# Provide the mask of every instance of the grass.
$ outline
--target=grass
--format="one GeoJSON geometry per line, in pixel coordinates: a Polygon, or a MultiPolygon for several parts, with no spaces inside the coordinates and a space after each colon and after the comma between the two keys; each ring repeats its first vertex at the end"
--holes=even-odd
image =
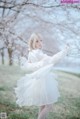
{"type": "MultiPolygon", "coordinates": [[[[38,111],[38,107],[33,106],[29,107],[24,107],[20,108],[17,104],[16,106],[15,99],[16,101],[15,95],[13,89],[14,86],[16,86],[16,82],[20,77],[24,76],[25,72],[24,72],[17,66],[11,66],[13,67],[7,66],[0,66],[0,112],[6,112],[8,116],[8,119],[37,119],[38,111]]],[[[53,112],[50,112],[48,116],[48,119],[80,119],[80,73],[79,75],[75,74],[73,74],[69,72],[58,71],[57,73],[59,76],[58,80],[57,78],[59,84],[59,88],[61,96],[59,99],[59,101],[53,105],[54,107],[54,108],[53,112]]]]}

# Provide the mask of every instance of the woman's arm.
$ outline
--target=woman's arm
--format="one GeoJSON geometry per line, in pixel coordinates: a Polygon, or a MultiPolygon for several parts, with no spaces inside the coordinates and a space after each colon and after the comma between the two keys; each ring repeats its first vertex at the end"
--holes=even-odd
{"type": "Polygon", "coordinates": [[[51,57],[51,62],[54,64],[58,63],[58,62],[64,58],[68,53],[70,49],[69,45],[68,47],[67,45],[64,49],[51,57]]]}
{"type": "Polygon", "coordinates": [[[26,71],[27,72],[33,72],[43,67],[44,66],[42,61],[40,61],[33,63],[29,62],[25,62],[24,64],[20,66],[22,70],[26,71]]]}
{"type": "Polygon", "coordinates": [[[57,63],[67,55],[70,49],[69,45],[67,45],[63,50],[52,56],[45,57],[44,56],[43,61],[45,65],[47,64],[51,64],[55,65],[57,63]]]}

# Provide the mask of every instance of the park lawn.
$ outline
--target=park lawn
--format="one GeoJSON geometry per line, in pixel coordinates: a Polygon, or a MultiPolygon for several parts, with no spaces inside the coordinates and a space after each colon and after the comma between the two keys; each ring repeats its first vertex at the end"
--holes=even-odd
{"type": "MultiPolygon", "coordinates": [[[[16,105],[15,100],[16,100],[13,88],[16,86],[16,81],[21,78],[20,77],[24,76],[25,72],[24,72],[17,66],[2,66],[1,64],[0,69],[0,112],[6,112],[8,116],[8,119],[37,119],[38,113],[38,107],[33,106],[29,107],[23,107],[21,108],[16,105]]],[[[54,107],[53,112],[50,112],[48,116],[48,119],[80,119],[80,79],[79,75],[72,74],[65,72],[58,71],[59,78],[56,80],[58,80],[60,93],[61,95],[57,103],[56,103],[52,106],[54,107]]]]}

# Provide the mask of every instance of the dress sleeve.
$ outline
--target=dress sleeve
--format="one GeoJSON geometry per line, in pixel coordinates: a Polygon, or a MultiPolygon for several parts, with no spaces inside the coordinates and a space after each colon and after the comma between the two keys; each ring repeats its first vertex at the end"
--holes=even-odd
{"type": "Polygon", "coordinates": [[[63,50],[52,56],[48,56],[44,57],[44,60],[43,58],[45,65],[46,63],[49,64],[53,64],[54,65],[62,60],[68,53],[70,49],[68,48],[70,47],[67,47],[63,49],[63,50]]]}
{"type": "MultiPolygon", "coordinates": [[[[45,66],[50,65],[52,64],[54,66],[56,63],[58,63],[59,61],[64,58],[64,56],[66,56],[69,50],[69,48],[66,48],[63,50],[52,56],[49,56],[43,53],[41,54],[41,57],[39,57],[39,55],[38,55],[38,58],[41,58],[41,60],[37,60],[36,62],[30,62],[32,57],[32,61],[33,61],[34,57],[31,56],[29,57],[30,59],[28,59],[28,61],[25,62],[21,67],[21,69],[22,69],[28,72],[33,72],[45,66]],[[30,61],[29,61],[30,60],[30,61]]],[[[36,56],[36,55],[35,56],[36,56]]]]}
{"type": "MultiPolygon", "coordinates": [[[[29,53],[28,56],[28,60],[27,60],[21,65],[21,69],[28,72],[32,72],[37,70],[42,67],[43,67],[43,60],[42,60],[44,56],[44,54],[40,51],[36,50],[34,51],[29,53]]],[[[46,55],[45,54],[45,56],[46,56],[46,55]]]]}

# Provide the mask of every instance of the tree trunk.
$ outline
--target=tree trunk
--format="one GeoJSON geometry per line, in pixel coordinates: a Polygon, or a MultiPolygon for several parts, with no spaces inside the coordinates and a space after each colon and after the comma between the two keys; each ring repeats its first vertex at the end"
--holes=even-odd
{"type": "Polygon", "coordinates": [[[2,60],[2,64],[4,64],[4,49],[2,49],[1,52],[2,60]]]}
{"type": "Polygon", "coordinates": [[[9,65],[12,65],[13,63],[12,58],[12,54],[13,52],[12,48],[8,48],[8,52],[9,58],[9,65]]]}

